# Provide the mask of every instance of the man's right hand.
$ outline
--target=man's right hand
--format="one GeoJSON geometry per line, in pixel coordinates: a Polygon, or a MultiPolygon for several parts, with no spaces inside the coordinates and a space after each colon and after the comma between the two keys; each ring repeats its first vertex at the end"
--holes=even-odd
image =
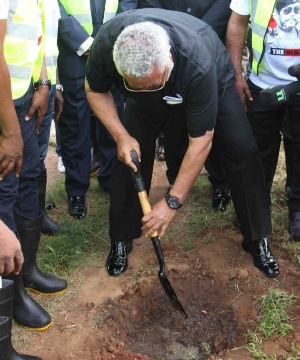
{"type": "Polygon", "coordinates": [[[20,243],[15,234],[0,220],[0,276],[7,275],[13,272],[17,275],[21,270],[24,260],[23,254],[22,252],[20,243]]]}
{"type": "Polygon", "coordinates": [[[245,111],[247,111],[246,100],[253,101],[253,99],[247,83],[243,75],[238,75],[240,76],[236,76],[236,79],[235,86],[239,94],[244,107],[245,111]]]}
{"type": "Polygon", "coordinates": [[[118,159],[130,167],[133,171],[137,172],[137,169],[133,162],[132,163],[132,158],[130,152],[131,150],[135,150],[140,161],[141,156],[139,143],[138,143],[136,139],[132,137],[126,132],[121,136],[117,139],[117,149],[118,159]]]}

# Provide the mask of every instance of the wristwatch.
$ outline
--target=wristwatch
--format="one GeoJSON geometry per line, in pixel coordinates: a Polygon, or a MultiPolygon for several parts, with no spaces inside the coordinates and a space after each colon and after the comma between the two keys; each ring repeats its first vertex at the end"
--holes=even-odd
{"type": "Polygon", "coordinates": [[[47,79],[43,79],[45,80],[39,80],[33,84],[36,90],[38,86],[41,85],[46,85],[50,88],[48,89],[51,90],[51,80],[47,79]]]}
{"type": "Polygon", "coordinates": [[[168,192],[165,197],[165,199],[167,203],[168,206],[172,209],[177,210],[181,208],[182,206],[182,205],[177,197],[173,196],[171,196],[168,192]]]}
{"type": "Polygon", "coordinates": [[[61,84],[56,84],[56,90],[58,90],[62,92],[63,92],[63,85],[61,84]]]}

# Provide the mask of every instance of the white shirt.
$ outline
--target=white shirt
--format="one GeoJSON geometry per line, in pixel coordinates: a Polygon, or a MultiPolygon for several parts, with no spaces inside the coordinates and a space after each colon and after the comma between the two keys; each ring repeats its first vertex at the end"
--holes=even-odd
{"type": "MultiPolygon", "coordinates": [[[[293,65],[298,65],[300,62],[300,30],[300,21],[295,20],[293,31],[294,32],[288,33],[280,29],[282,11],[279,15],[276,9],[270,19],[266,35],[264,41],[265,49],[263,57],[259,67],[259,75],[256,75],[252,70],[250,74],[250,80],[256,85],[263,89],[271,86],[280,85],[285,85],[298,79],[288,74],[288,68],[293,65]]],[[[241,15],[250,15],[250,0],[232,0],[230,6],[233,11],[241,15]]]]}
{"type": "Polygon", "coordinates": [[[9,0],[0,0],[0,19],[6,19],[8,18],[9,8],[9,0]]]}
{"type": "Polygon", "coordinates": [[[231,9],[235,12],[241,15],[249,15],[250,13],[250,5],[249,0],[232,0],[230,6],[231,9]]]}

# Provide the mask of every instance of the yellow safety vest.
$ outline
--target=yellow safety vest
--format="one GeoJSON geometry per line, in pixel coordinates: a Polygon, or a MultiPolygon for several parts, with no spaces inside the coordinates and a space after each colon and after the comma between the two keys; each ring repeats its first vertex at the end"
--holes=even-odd
{"type": "Polygon", "coordinates": [[[26,93],[32,80],[33,69],[35,64],[39,57],[39,53],[43,51],[42,43],[41,32],[41,21],[37,0],[9,0],[9,11],[6,34],[4,42],[4,54],[10,73],[11,79],[12,95],[14,100],[19,98],[26,93]]]}
{"type": "Polygon", "coordinates": [[[258,74],[259,65],[263,56],[264,50],[264,40],[268,27],[271,16],[273,13],[276,2],[276,0],[250,0],[251,27],[252,31],[252,42],[253,58],[251,66],[254,73],[258,74]]]}
{"type": "Polygon", "coordinates": [[[109,20],[115,16],[118,8],[118,5],[119,1],[117,0],[106,0],[105,6],[104,17],[103,23],[104,23],[109,20]]]}
{"type": "MultiPolygon", "coordinates": [[[[60,18],[60,12],[57,0],[44,0],[41,6],[42,18],[44,38],[45,39],[44,44],[45,44],[44,49],[45,60],[47,72],[47,78],[50,79],[52,84],[56,84],[56,73],[58,53],[57,41],[58,27],[58,22],[60,18]]],[[[33,76],[34,82],[38,81],[40,74],[41,69],[38,67],[39,63],[37,63],[34,69],[33,76]]]]}
{"type": "Polygon", "coordinates": [[[91,36],[93,29],[91,13],[90,4],[90,0],[59,0],[68,14],[72,15],[80,24],[85,30],[91,36]]]}

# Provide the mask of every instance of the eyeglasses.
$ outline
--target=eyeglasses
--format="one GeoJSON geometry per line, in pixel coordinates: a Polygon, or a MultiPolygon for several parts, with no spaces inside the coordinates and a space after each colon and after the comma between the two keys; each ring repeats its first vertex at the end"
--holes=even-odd
{"type": "Polygon", "coordinates": [[[162,90],[165,86],[166,81],[166,77],[165,75],[166,71],[165,69],[163,76],[163,84],[157,87],[156,85],[147,89],[137,89],[131,88],[127,81],[123,78],[123,82],[125,89],[131,92],[137,92],[135,93],[142,92],[148,92],[148,93],[152,92],[156,92],[162,90]]]}
{"type": "Polygon", "coordinates": [[[286,15],[290,14],[293,10],[295,14],[299,14],[300,12],[300,8],[299,6],[291,7],[293,6],[288,6],[288,7],[283,9],[283,13],[286,15]]]}

